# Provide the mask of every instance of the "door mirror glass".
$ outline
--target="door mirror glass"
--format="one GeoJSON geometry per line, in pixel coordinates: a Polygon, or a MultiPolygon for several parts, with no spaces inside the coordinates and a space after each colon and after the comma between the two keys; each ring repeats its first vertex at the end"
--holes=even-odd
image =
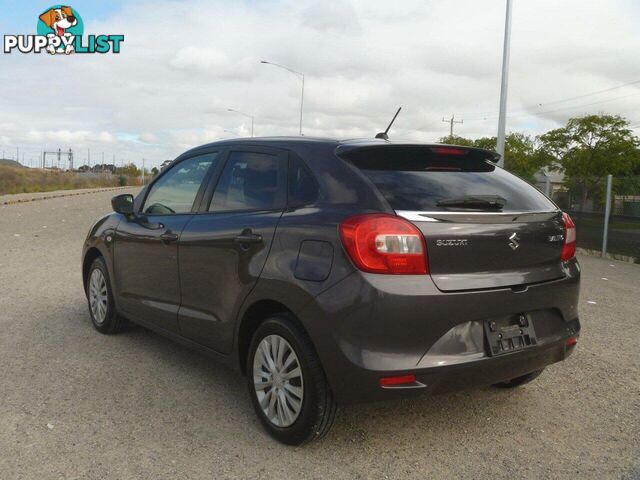
{"type": "Polygon", "coordinates": [[[113,197],[111,201],[112,207],[115,212],[120,214],[129,215],[133,214],[133,209],[134,199],[133,195],[129,194],[121,194],[113,197]]]}

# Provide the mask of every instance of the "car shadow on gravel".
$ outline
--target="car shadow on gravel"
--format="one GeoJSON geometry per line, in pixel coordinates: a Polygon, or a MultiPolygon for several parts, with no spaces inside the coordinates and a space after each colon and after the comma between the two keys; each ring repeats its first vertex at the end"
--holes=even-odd
{"type": "MultiPolygon", "coordinates": [[[[419,424],[432,430],[446,430],[455,427],[474,429],[474,422],[484,426],[487,419],[495,415],[495,402],[500,402],[503,409],[509,410],[509,402],[525,395],[524,389],[519,392],[508,392],[487,387],[485,388],[433,396],[421,395],[410,398],[341,407],[332,430],[326,438],[317,444],[320,449],[325,442],[331,442],[333,449],[340,444],[366,443],[372,437],[396,433],[404,428],[411,429],[419,424]],[[398,415],[403,419],[398,422],[398,415]]],[[[245,378],[229,368],[204,355],[177,344],[136,324],[126,335],[134,348],[142,347],[146,354],[150,352],[155,356],[170,357],[172,364],[186,375],[203,382],[210,382],[216,387],[209,390],[207,394],[228,405],[234,412],[234,421],[246,424],[245,435],[254,436],[257,432],[268,442],[273,442],[256,421],[247,393],[245,378]]]]}
{"type": "MultiPolygon", "coordinates": [[[[106,336],[87,332],[93,346],[108,349],[119,358],[119,368],[134,372],[143,383],[152,382],[151,389],[168,403],[179,403],[181,398],[188,398],[188,404],[180,407],[181,414],[200,417],[204,423],[216,428],[236,428],[241,425],[238,443],[266,442],[273,447],[273,442],[257,421],[247,394],[246,379],[230,368],[205,355],[190,349],[136,324],[131,324],[127,331],[118,335],[106,336]],[[225,415],[220,417],[219,411],[224,409],[225,415]]],[[[507,419],[510,414],[517,416],[522,404],[527,402],[535,387],[528,386],[512,391],[498,390],[490,387],[432,396],[420,395],[403,399],[341,407],[332,430],[324,440],[304,447],[313,450],[327,448],[327,441],[332,449],[360,445],[375,444],[379,438],[405,433],[397,447],[410,445],[412,433],[428,431],[432,434],[463,435],[468,431],[483,429],[496,417],[496,403],[507,419]]],[[[92,328],[85,313],[74,316],[82,325],[81,330],[92,328]]]]}

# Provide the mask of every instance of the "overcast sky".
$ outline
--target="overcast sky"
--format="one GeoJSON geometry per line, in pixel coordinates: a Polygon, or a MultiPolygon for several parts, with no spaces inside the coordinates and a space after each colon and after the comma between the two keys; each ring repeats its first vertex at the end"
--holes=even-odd
{"type": "MultiPolygon", "coordinates": [[[[16,155],[16,147],[35,163],[41,149],[74,148],[77,164],[86,162],[88,147],[93,161],[116,159],[156,165],[191,147],[218,139],[249,135],[250,120],[226,110],[232,108],[255,115],[255,135],[290,135],[298,133],[300,78],[281,69],[258,63],[263,59],[282,64],[306,74],[304,135],[345,138],[368,137],[385,128],[398,105],[404,108],[390,134],[392,139],[435,141],[449,132],[442,118],[454,115],[465,123],[455,125],[455,133],[469,138],[496,134],[505,0],[399,0],[394,2],[373,0],[157,1],[82,1],[71,2],[85,22],[85,34],[125,34],[122,54],[57,56],[13,53],[1,54],[0,147],[8,158],[16,155]]],[[[622,115],[640,127],[640,3],[636,0],[514,0],[507,130],[538,134],[561,125],[571,116],[602,112],[622,115]],[[639,83],[595,94],[590,93],[634,82],[639,83]]],[[[0,34],[34,34],[38,15],[51,5],[43,1],[5,0],[1,4],[0,34]]]]}

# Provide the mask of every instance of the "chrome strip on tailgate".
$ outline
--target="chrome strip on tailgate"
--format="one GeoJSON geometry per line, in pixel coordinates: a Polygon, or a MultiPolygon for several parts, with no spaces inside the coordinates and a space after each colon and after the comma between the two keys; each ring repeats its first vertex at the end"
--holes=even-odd
{"type": "Polygon", "coordinates": [[[476,212],[472,211],[418,211],[396,210],[397,215],[411,221],[438,222],[441,220],[433,217],[438,216],[460,215],[471,216],[476,216],[474,215],[485,216],[489,215],[496,216],[516,216],[538,214],[558,213],[560,210],[538,211],[520,211],[498,212],[492,212],[480,211],[476,212]]]}

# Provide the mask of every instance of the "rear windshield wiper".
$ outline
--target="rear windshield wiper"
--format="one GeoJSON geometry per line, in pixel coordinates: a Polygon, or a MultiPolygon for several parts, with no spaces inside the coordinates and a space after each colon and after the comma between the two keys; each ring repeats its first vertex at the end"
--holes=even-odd
{"type": "Polygon", "coordinates": [[[457,207],[472,210],[496,210],[494,211],[502,210],[506,203],[506,199],[496,195],[470,195],[468,196],[439,200],[435,205],[442,207],[457,207]]]}

